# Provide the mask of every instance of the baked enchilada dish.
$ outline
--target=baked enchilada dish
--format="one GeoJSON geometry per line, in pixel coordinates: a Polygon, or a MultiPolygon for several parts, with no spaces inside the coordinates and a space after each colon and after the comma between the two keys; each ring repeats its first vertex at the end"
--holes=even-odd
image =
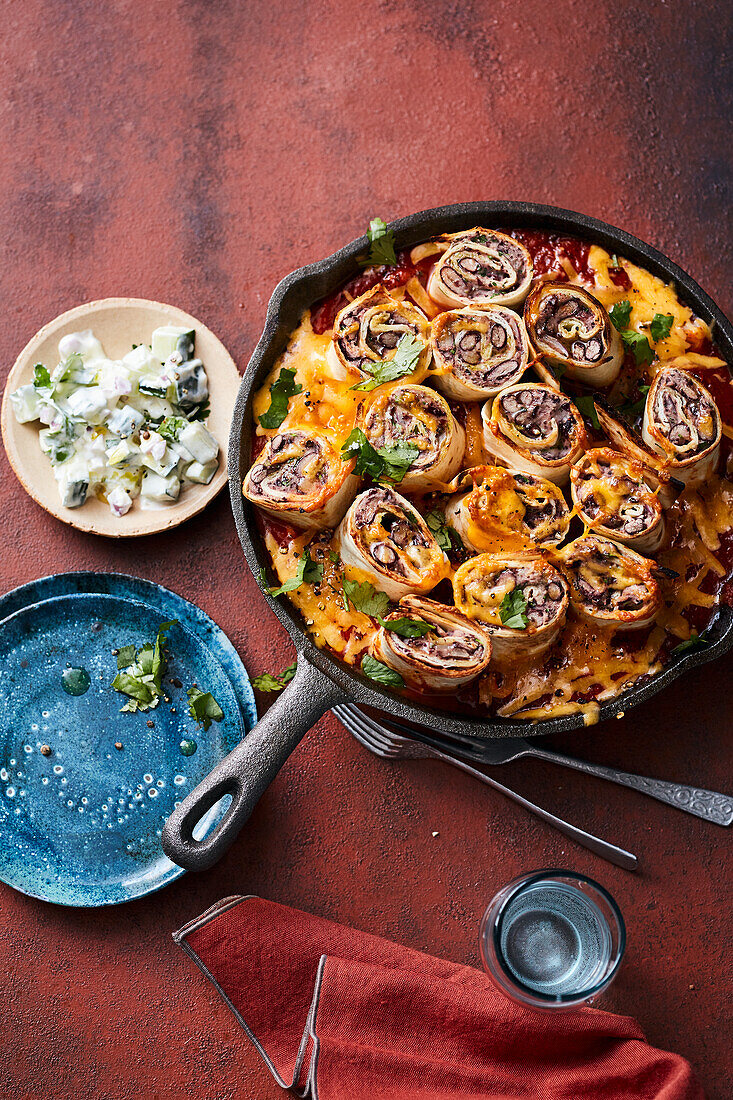
{"type": "Polygon", "coordinates": [[[252,504],[279,583],[268,590],[298,607],[315,642],[385,687],[456,712],[533,721],[580,711],[588,725],[597,720],[600,705],[705,641],[705,630],[719,605],[733,602],[733,492],[730,441],[733,437],[733,386],[709,327],[679,299],[674,286],[590,241],[545,232],[475,227],[396,252],[390,230],[375,218],[361,274],[307,311],[254,400],[255,442],[242,493],[252,504]]]}

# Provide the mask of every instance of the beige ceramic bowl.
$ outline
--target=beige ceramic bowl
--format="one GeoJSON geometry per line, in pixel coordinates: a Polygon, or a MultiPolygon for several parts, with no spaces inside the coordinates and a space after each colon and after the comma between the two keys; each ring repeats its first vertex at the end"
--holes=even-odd
{"type": "Polygon", "coordinates": [[[168,530],[197,514],[221,491],[227,482],[226,456],[231,418],[241,379],[232,358],[212,332],[192,316],[172,306],[142,299],[110,298],[84,304],[66,312],[44,326],[29,342],[20,354],[8,376],[3,397],[1,419],[3,441],[11,466],[25,489],[40,506],[59,519],[83,531],[110,537],[132,537],[168,530]],[[183,490],[179,502],[158,510],[142,510],[137,499],[126,516],[115,518],[106,504],[91,496],[82,507],[70,509],[62,506],[49,460],[40,450],[38,422],[21,424],[16,421],[8,396],[20,386],[32,381],[34,364],[41,362],[51,370],[58,363],[58,342],[62,336],[75,331],[91,329],[111,358],[120,358],[136,343],[150,343],[153,329],[167,324],[194,329],[196,334],[196,354],[203,361],[208,377],[211,411],[205,424],[219,443],[219,468],[209,485],[192,485],[183,490]]]}

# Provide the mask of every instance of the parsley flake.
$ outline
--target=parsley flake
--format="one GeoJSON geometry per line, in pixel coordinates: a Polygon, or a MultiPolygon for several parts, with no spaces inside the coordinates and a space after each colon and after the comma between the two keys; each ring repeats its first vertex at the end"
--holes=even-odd
{"type": "Polygon", "coordinates": [[[404,687],[404,681],[401,675],[388,667],[387,665],[368,654],[364,656],[361,665],[361,670],[365,675],[376,682],[389,687],[399,688],[404,687]]]}
{"type": "Polygon", "coordinates": [[[506,593],[501,603],[499,611],[502,624],[511,629],[526,629],[528,622],[526,613],[527,601],[523,592],[518,586],[511,591],[506,593]]]}
{"type": "Polygon", "coordinates": [[[277,379],[270,385],[270,405],[267,411],[260,416],[259,422],[262,427],[268,429],[274,429],[279,427],[287,415],[289,398],[301,392],[303,386],[295,382],[295,369],[282,368],[277,379]]]}

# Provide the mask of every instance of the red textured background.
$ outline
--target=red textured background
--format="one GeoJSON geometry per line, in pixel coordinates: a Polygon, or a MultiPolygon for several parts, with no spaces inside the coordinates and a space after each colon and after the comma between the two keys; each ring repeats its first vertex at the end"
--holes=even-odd
{"type": "MultiPolygon", "coordinates": [[[[0,189],[4,370],[41,323],[88,298],[127,294],[169,301],[201,317],[223,340],[243,369],[259,334],[268,297],[281,276],[353,239],[376,213],[387,218],[455,200],[525,198],[567,206],[622,225],[676,258],[731,313],[731,287],[731,10],[726,3],[494,2],[475,0],[247,1],[25,0],[3,4],[0,189]]],[[[47,906],[0,887],[4,1034],[0,1092],[17,1098],[268,1097],[280,1095],[225,1008],[168,933],[226,893],[259,893],[456,960],[476,963],[476,928],[487,899],[512,875],[543,865],[568,865],[600,879],[617,896],[629,924],[629,952],[609,1006],[636,1015],[654,1043],[683,1052],[695,1065],[711,1098],[730,1097],[728,973],[730,833],[613,786],[528,760],[502,768],[499,778],[579,824],[637,851],[640,873],[627,874],[577,848],[505,800],[439,764],[389,765],[370,757],[327,716],[295,752],[228,857],[206,875],[188,875],[159,895],[115,909],[83,912],[47,906]]],[[[25,496],[3,459],[0,492],[3,590],[50,572],[85,568],[127,571],[162,582],[202,605],[233,638],[252,674],[288,664],[293,652],[244,565],[225,495],[200,517],[171,535],[118,544],[83,536],[45,515],[25,496]]],[[[585,757],[719,789],[731,786],[729,659],[693,673],[628,718],[562,739],[561,747],[585,757]]]]}

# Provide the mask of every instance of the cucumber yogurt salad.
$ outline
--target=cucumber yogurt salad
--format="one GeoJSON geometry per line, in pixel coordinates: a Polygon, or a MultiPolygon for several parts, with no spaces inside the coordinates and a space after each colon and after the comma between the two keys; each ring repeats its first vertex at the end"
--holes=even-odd
{"type": "Polygon", "coordinates": [[[142,509],[159,508],[174,504],[189,484],[209,484],[218,469],[219,444],[202,422],[208,414],[208,381],[203,362],[194,356],[195,331],[165,325],[153,331],[151,345],[139,344],[119,360],[110,359],[91,330],[66,334],[59,342],[59,363],[51,372],[42,364],[35,364],[33,382],[20,387],[9,397],[16,419],[21,423],[40,421],[39,443],[50,462],[64,507],[82,507],[90,493],[107,503],[114,517],[123,517],[138,497],[142,509]]]}

